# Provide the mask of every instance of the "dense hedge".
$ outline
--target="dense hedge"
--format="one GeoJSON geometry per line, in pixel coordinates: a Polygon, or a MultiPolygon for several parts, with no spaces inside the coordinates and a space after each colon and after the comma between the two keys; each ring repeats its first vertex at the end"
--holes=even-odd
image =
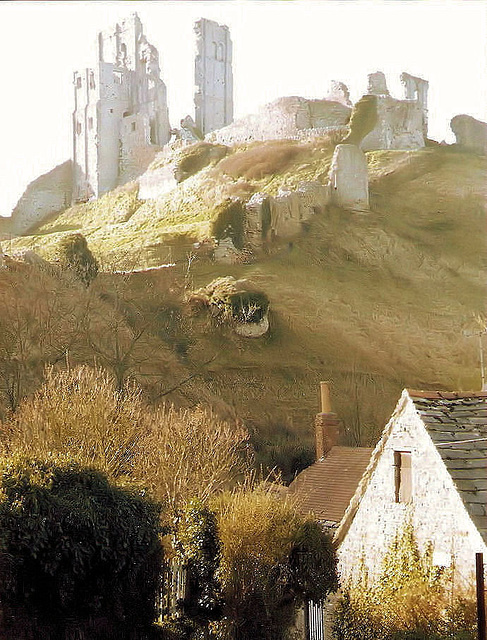
{"type": "Polygon", "coordinates": [[[103,474],[62,459],[44,461],[15,456],[0,461],[0,576],[0,638],[104,638],[132,638],[137,630],[150,627],[155,617],[155,602],[162,551],[159,540],[159,508],[136,492],[112,486],[103,474]],[[70,636],[74,628],[77,635],[70,636]]]}

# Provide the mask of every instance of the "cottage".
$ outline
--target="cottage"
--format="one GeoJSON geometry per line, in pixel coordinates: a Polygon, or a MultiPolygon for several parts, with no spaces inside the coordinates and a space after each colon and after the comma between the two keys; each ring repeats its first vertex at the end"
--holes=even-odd
{"type": "Polygon", "coordinates": [[[358,558],[363,556],[370,579],[376,574],[382,559],[398,531],[410,518],[420,550],[431,546],[434,565],[452,567],[454,588],[459,594],[472,586],[475,579],[475,553],[487,551],[487,392],[454,393],[404,390],[391,419],[387,425],[336,533],[341,578],[346,581],[354,578],[358,558]],[[364,558],[363,551],[366,547],[369,551],[364,558]]]}
{"type": "MultiPolygon", "coordinates": [[[[452,579],[452,592],[460,596],[472,588],[475,582],[475,556],[477,552],[487,553],[487,392],[454,393],[404,390],[394,412],[374,450],[333,446],[338,433],[336,417],[329,413],[329,403],[316,419],[318,460],[295,479],[289,490],[300,497],[303,511],[313,512],[322,523],[332,530],[337,548],[340,578],[343,585],[360,578],[359,573],[365,569],[370,581],[377,577],[384,557],[395,537],[410,522],[420,550],[431,549],[433,565],[450,568],[452,579]],[[324,450],[318,447],[324,442],[324,450]]],[[[308,637],[318,638],[329,637],[323,630],[322,614],[314,604],[308,608],[308,637]]]]}

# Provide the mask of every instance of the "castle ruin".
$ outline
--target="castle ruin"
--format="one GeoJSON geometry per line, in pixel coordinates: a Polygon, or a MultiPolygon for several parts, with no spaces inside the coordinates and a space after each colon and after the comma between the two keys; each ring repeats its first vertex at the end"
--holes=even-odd
{"type": "Polygon", "coordinates": [[[228,125],[233,121],[233,85],[232,62],[232,44],[228,27],[207,19],[201,19],[195,23],[196,43],[195,74],[195,121],[196,125],[203,135],[228,125]]]}
{"type": "Polygon", "coordinates": [[[139,17],[134,13],[108,31],[99,33],[97,40],[97,62],[95,68],[74,72],[75,107],[73,118],[74,185],[73,201],[82,201],[98,197],[136,174],[145,149],[150,145],[162,146],[169,141],[170,133],[166,91],[166,87],[160,76],[159,56],[155,47],[148,42],[139,17]]]}

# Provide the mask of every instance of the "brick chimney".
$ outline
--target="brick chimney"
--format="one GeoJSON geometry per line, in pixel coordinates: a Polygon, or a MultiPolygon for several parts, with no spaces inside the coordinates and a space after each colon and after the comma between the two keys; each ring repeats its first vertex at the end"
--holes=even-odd
{"type": "Polygon", "coordinates": [[[316,454],[316,459],[319,460],[327,455],[334,445],[338,444],[339,434],[339,421],[337,415],[331,411],[329,382],[320,382],[321,400],[321,412],[316,415],[315,420],[316,454]]]}

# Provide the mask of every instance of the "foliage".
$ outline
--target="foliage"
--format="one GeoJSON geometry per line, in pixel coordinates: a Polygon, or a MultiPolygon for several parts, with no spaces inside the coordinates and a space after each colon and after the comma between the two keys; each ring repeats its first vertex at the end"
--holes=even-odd
{"type": "Polygon", "coordinates": [[[79,629],[90,630],[90,638],[98,638],[96,631],[108,627],[117,639],[127,637],[131,630],[150,625],[155,617],[154,606],[161,552],[159,540],[159,507],[128,488],[121,489],[110,485],[105,475],[92,469],[84,468],[66,459],[52,456],[47,460],[17,456],[1,459],[0,540],[0,600],[2,608],[4,629],[17,637],[27,629],[40,633],[44,629],[50,629],[53,637],[64,638],[65,628],[74,625],[79,629]]]}
{"type": "Polygon", "coordinates": [[[236,479],[246,471],[249,465],[248,434],[241,426],[230,424],[218,418],[216,414],[199,406],[192,410],[177,410],[173,408],[163,408],[153,413],[150,419],[150,429],[145,446],[147,454],[141,458],[139,463],[142,477],[155,496],[174,509],[193,498],[206,502],[214,495],[232,486],[236,479]]]}
{"type": "Polygon", "coordinates": [[[137,460],[146,453],[142,442],[147,432],[147,423],[144,413],[145,407],[138,389],[133,384],[126,387],[123,394],[117,392],[109,375],[103,370],[82,366],[72,370],[55,372],[52,368],[47,370],[45,383],[33,397],[24,401],[8,425],[9,439],[5,446],[10,450],[26,453],[33,452],[39,456],[47,456],[51,453],[74,456],[79,463],[97,468],[106,473],[112,478],[134,474],[137,460]]]}
{"type": "Polygon", "coordinates": [[[128,477],[150,488],[152,496],[174,507],[194,497],[205,501],[217,492],[230,487],[235,478],[246,470],[248,436],[245,430],[222,421],[210,411],[199,408],[184,411],[171,408],[150,409],[142,400],[140,389],[134,383],[126,385],[122,393],[117,390],[109,375],[102,370],[82,366],[72,370],[59,372],[48,370],[45,383],[33,397],[23,402],[19,410],[4,426],[3,447],[7,450],[46,456],[51,452],[72,455],[78,462],[100,469],[114,479],[128,477]]]}
{"type": "Polygon", "coordinates": [[[220,545],[215,514],[201,502],[193,499],[181,509],[176,519],[175,534],[175,545],[180,559],[187,571],[187,596],[180,604],[183,614],[200,627],[206,627],[208,622],[219,618],[222,611],[221,586],[217,577],[217,572],[220,562],[220,545]]]}
{"type": "Polygon", "coordinates": [[[368,133],[374,129],[377,123],[377,96],[369,94],[363,96],[354,106],[349,125],[350,129],[350,133],[343,141],[344,144],[352,144],[359,145],[368,133]]]}
{"type": "Polygon", "coordinates": [[[334,629],[337,640],[410,640],[454,638],[474,639],[475,617],[473,600],[453,598],[448,583],[451,578],[450,571],[433,566],[431,547],[420,553],[414,534],[412,523],[408,522],[397,534],[384,558],[379,576],[371,585],[362,569],[360,580],[348,587],[337,608],[334,629]]]}
{"type": "Polygon", "coordinates": [[[218,239],[230,237],[234,245],[238,249],[242,249],[245,241],[244,232],[244,219],[245,211],[243,203],[239,200],[227,200],[217,207],[214,213],[214,217],[212,223],[212,236],[218,239]]]}
{"type": "Polygon", "coordinates": [[[257,290],[248,280],[236,280],[230,276],[218,278],[192,294],[189,301],[195,307],[200,305],[209,307],[213,317],[218,323],[247,322],[259,322],[266,315],[269,305],[269,300],[265,292],[257,290]]]}
{"type": "Polygon", "coordinates": [[[98,273],[98,263],[88,247],[86,239],[82,234],[77,233],[68,235],[62,238],[59,244],[59,260],[61,265],[67,269],[71,270],[82,283],[89,286],[98,273]]]}
{"type": "Polygon", "coordinates": [[[223,620],[213,625],[217,637],[239,640],[279,640],[285,637],[294,620],[297,607],[311,594],[317,599],[321,599],[336,586],[335,559],[330,541],[316,524],[311,523],[299,516],[290,500],[278,498],[275,487],[267,485],[258,485],[254,487],[243,487],[216,500],[213,506],[216,510],[222,548],[222,557],[220,575],[225,603],[223,620]],[[311,568],[314,563],[317,570],[311,568]]]}

